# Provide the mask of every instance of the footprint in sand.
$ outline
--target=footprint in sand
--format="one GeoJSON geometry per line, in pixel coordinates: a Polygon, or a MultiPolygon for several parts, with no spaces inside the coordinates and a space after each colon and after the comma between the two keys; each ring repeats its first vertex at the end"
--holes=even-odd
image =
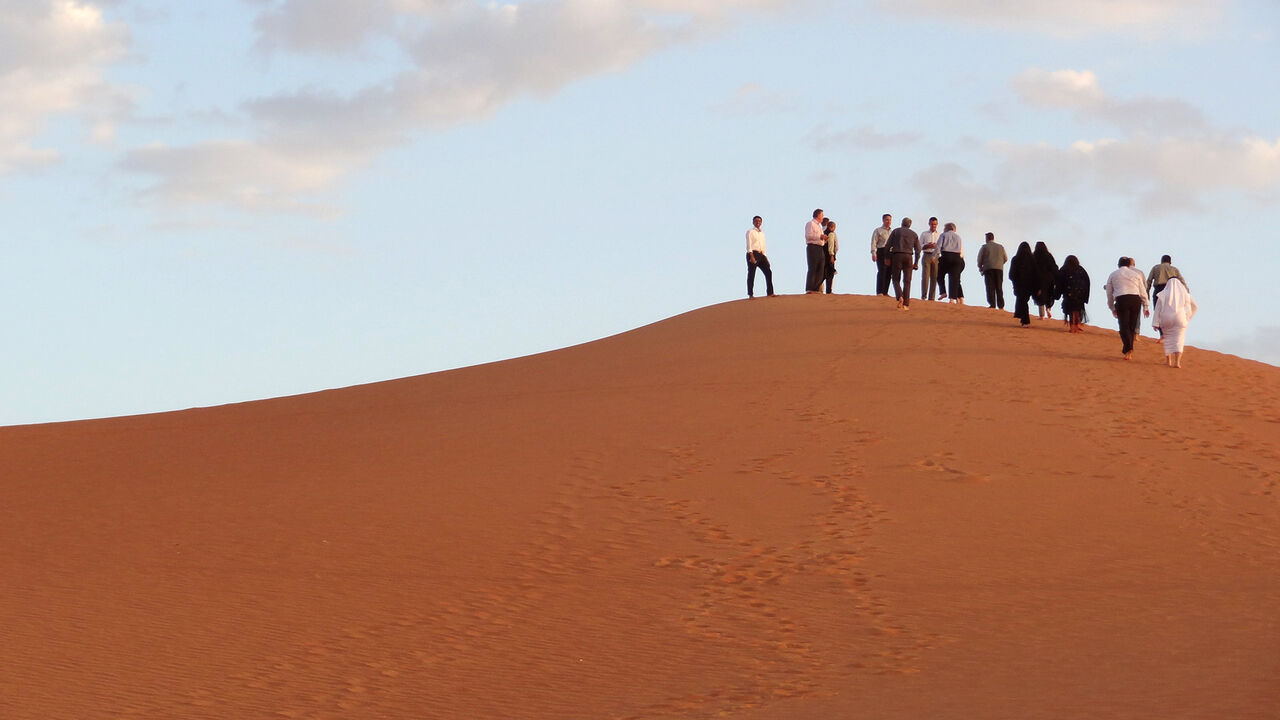
{"type": "Polygon", "coordinates": [[[939,474],[941,479],[952,482],[971,484],[982,484],[990,482],[990,477],[984,474],[973,473],[952,467],[932,458],[928,458],[911,464],[918,469],[939,474]]]}

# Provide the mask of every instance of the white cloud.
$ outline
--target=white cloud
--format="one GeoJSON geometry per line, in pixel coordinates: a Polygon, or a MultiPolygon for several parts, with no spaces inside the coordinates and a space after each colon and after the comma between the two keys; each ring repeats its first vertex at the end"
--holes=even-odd
{"type": "Polygon", "coordinates": [[[244,210],[275,210],[310,206],[301,196],[327,190],[378,152],[408,140],[417,132],[442,129],[486,118],[503,105],[522,95],[547,96],[580,79],[625,68],[662,48],[695,38],[704,27],[723,27],[730,14],[796,5],[782,0],[552,0],[503,4],[448,0],[267,0],[256,24],[261,49],[340,54],[354,50],[374,36],[392,40],[404,51],[408,66],[390,78],[346,96],[313,89],[257,99],[244,104],[254,129],[251,139],[178,148],[153,148],[129,154],[124,167],[157,178],[152,194],[189,203],[221,204],[244,210]]]}
{"type": "Polygon", "coordinates": [[[1024,104],[1034,108],[1069,111],[1082,118],[1109,124],[1119,131],[1115,136],[1074,142],[1064,148],[1046,143],[1024,144],[995,141],[988,146],[1002,162],[997,175],[1002,187],[1033,197],[1050,197],[1080,189],[1096,189],[1136,200],[1138,208],[1149,216],[1192,210],[1203,206],[1205,194],[1236,190],[1262,199],[1280,191],[1280,138],[1271,139],[1213,128],[1199,109],[1177,99],[1161,98],[1120,99],[1106,95],[1093,72],[1070,70],[1048,72],[1034,68],[1014,78],[1009,84],[1024,104]]]}
{"type": "Polygon", "coordinates": [[[923,134],[915,132],[883,133],[868,124],[849,129],[832,130],[823,124],[814,128],[806,138],[806,142],[816,151],[850,147],[867,150],[878,150],[914,144],[923,138],[923,134]]]}
{"type": "Polygon", "coordinates": [[[1017,195],[979,181],[966,169],[954,163],[941,163],[915,173],[909,184],[923,194],[931,213],[945,220],[963,217],[970,226],[958,228],[963,236],[969,236],[973,245],[986,231],[997,232],[997,239],[1034,237],[1042,226],[1058,222],[1061,218],[1057,210],[1049,203],[1021,200],[1017,195]]]}
{"type": "Polygon", "coordinates": [[[70,113],[83,115],[91,125],[90,137],[100,140],[111,139],[115,116],[128,104],[126,99],[103,80],[103,68],[126,53],[129,41],[127,27],[106,22],[98,6],[69,0],[0,0],[0,96],[6,100],[0,119],[0,173],[37,167],[57,161],[57,151],[32,146],[50,117],[70,113]]]}
{"type": "Polygon", "coordinates": [[[1280,366],[1280,326],[1273,325],[1259,327],[1250,335],[1232,337],[1217,343],[1216,347],[1224,352],[1258,360],[1273,365],[1280,366]]]}
{"type": "Polygon", "coordinates": [[[1021,101],[1032,107],[1046,109],[1069,109],[1082,117],[1101,121],[1131,132],[1154,134],[1171,134],[1202,133],[1210,128],[1202,111],[1180,100],[1168,98],[1149,98],[1119,99],[1110,97],[1104,93],[1094,73],[1090,71],[1062,70],[1049,72],[1038,68],[1033,68],[1010,80],[1010,86],[1021,101]]]}
{"type": "Polygon", "coordinates": [[[163,177],[164,181],[150,191],[150,195],[166,206],[204,204],[216,196],[226,205],[249,211],[288,211],[323,216],[332,214],[335,210],[310,196],[329,187],[344,170],[346,158],[316,152],[314,148],[296,152],[260,143],[225,141],[178,147],[158,145],[132,150],[121,163],[126,170],[163,177]]]}
{"type": "Polygon", "coordinates": [[[1171,35],[1193,35],[1222,16],[1225,3],[1220,0],[1038,0],[1032,3],[1006,0],[878,0],[878,4],[884,11],[911,16],[929,15],[968,24],[1005,30],[1034,32],[1063,37],[1072,37],[1100,33],[1123,33],[1149,38],[1171,35]]]}

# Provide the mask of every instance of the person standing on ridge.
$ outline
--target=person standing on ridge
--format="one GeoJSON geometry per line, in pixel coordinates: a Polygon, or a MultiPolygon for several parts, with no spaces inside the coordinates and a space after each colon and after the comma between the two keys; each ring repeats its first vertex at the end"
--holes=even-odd
{"type": "Polygon", "coordinates": [[[836,224],[834,220],[827,219],[826,229],[823,234],[826,239],[826,255],[825,288],[826,294],[832,294],[833,290],[833,280],[836,273],[835,262],[839,247],[836,231],[836,224]]]}
{"type": "Polygon", "coordinates": [[[945,225],[945,230],[938,240],[939,264],[938,269],[939,275],[940,297],[956,304],[964,304],[963,300],[964,296],[960,278],[965,265],[962,241],[955,223],[950,222],[945,225]]]}
{"type": "Polygon", "coordinates": [[[823,234],[824,211],[820,208],[813,211],[812,220],[806,224],[804,234],[806,247],[807,272],[805,289],[807,294],[819,293],[825,276],[825,260],[826,256],[825,241],[823,234]]]}
{"type": "Polygon", "coordinates": [[[766,241],[765,234],[762,228],[762,220],[761,216],[754,216],[753,221],[753,227],[746,232],[747,285],[748,299],[753,297],[754,282],[757,269],[762,272],[766,281],[767,295],[771,297],[775,296],[772,280],[771,268],[766,253],[766,241]]]}
{"type": "Polygon", "coordinates": [[[1004,309],[1005,305],[1003,293],[1004,273],[1004,266],[1008,259],[1005,248],[995,241],[994,233],[987,232],[985,236],[985,242],[978,252],[977,259],[978,269],[983,276],[986,289],[988,308],[1004,309]]]}
{"type": "Polygon", "coordinates": [[[920,234],[920,240],[922,252],[921,261],[921,290],[920,299],[934,301],[937,297],[939,274],[939,251],[937,245],[941,233],[937,230],[938,222],[937,217],[929,217],[929,230],[920,234]]]}
{"type": "Polygon", "coordinates": [[[892,215],[887,213],[882,216],[882,225],[874,230],[871,240],[871,258],[877,269],[875,283],[875,295],[880,296],[887,296],[890,280],[889,255],[887,244],[891,231],[892,215]]]}
{"type": "Polygon", "coordinates": [[[919,237],[911,228],[912,220],[908,218],[903,218],[901,226],[893,230],[886,245],[891,255],[891,275],[898,309],[909,310],[909,306],[912,272],[917,268],[921,252],[919,237]]]}

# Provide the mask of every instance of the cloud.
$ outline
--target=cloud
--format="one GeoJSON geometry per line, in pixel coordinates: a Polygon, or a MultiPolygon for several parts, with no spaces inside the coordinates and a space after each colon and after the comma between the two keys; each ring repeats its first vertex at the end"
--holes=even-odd
{"type": "Polygon", "coordinates": [[[878,150],[914,144],[923,138],[922,134],[914,132],[883,133],[868,125],[862,125],[855,128],[842,130],[830,130],[824,124],[814,128],[806,138],[806,143],[816,151],[850,147],[858,149],[878,150]]]}
{"type": "Polygon", "coordinates": [[[1280,326],[1273,325],[1259,327],[1250,335],[1232,337],[1215,344],[1221,351],[1261,361],[1273,365],[1280,366],[1280,326]]]}
{"type": "Polygon", "coordinates": [[[910,186],[922,192],[931,213],[943,219],[963,217],[973,226],[967,230],[960,227],[961,234],[975,235],[998,229],[998,237],[1033,237],[1038,229],[1061,220],[1059,212],[1049,203],[1022,200],[1015,194],[979,181],[966,169],[954,163],[941,163],[917,172],[911,179],[910,186]]]}
{"type": "Polygon", "coordinates": [[[770,91],[754,81],[738,86],[729,97],[710,106],[710,111],[734,115],[764,112],[791,112],[802,106],[801,98],[793,93],[770,91]]]}
{"type": "Polygon", "coordinates": [[[321,89],[299,90],[247,101],[243,107],[252,125],[251,138],[176,148],[149,148],[128,154],[123,167],[156,178],[150,194],[191,204],[206,203],[253,211],[312,207],[306,196],[329,189],[380,151],[410,140],[417,132],[441,130],[489,117],[506,103],[525,95],[548,97],[579,79],[624,69],[664,48],[696,38],[704,27],[722,27],[734,12],[774,10],[792,4],[778,0],[679,1],[675,0],[551,0],[504,4],[449,0],[266,0],[256,22],[259,48],[269,51],[347,54],[376,37],[393,42],[404,53],[405,67],[383,80],[344,96],[321,89]]]}
{"type": "Polygon", "coordinates": [[[1202,208],[1205,194],[1236,190],[1262,199],[1280,192],[1280,137],[1271,139],[1213,128],[1199,109],[1177,99],[1161,98],[1120,99],[1107,95],[1091,71],[1031,69],[1012,79],[1009,85],[1021,101],[1031,108],[1073,112],[1079,118],[1108,124],[1118,131],[1114,136],[1076,141],[1064,147],[1044,143],[1028,144],[992,141],[988,148],[1001,160],[997,174],[1001,187],[1034,197],[1050,197],[1081,189],[1094,189],[1134,199],[1138,209],[1150,217],[1202,208]]]}
{"type": "Polygon", "coordinates": [[[78,114],[90,122],[92,139],[109,140],[114,134],[114,120],[130,106],[129,99],[103,79],[103,68],[123,56],[129,45],[129,31],[122,25],[106,23],[98,6],[67,0],[0,0],[0,96],[6,100],[0,119],[0,173],[39,167],[58,161],[57,151],[32,146],[49,119],[62,114],[78,114]]]}
{"type": "Polygon", "coordinates": [[[1203,112],[1183,101],[1169,98],[1140,98],[1124,100],[1109,97],[1102,90],[1095,74],[1089,71],[1061,70],[1049,72],[1035,67],[1011,79],[1010,86],[1023,103],[1034,108],[1071,110],[1083,118],[1101,121],[1130,132],[1153,134],[1171,134],[1204,133],[1209,130],[1209,124],[1203,112]]]}
{"type": "Polygon", "coordinates": [[[158,145],[131,150],[121,163],[125,170],[162,177],[164,181],[149,191],[148,195],[165,206],[205,204],[212,197],[220,197],[225,204],[246,211],[282,211],[322,216],[334,215],[335,209],[309,197],[329,187],[344,170],[346,158],[316,153],[311,150],[294,152],[265,144],[236,141],[221,141],[178,147],[158,145]]]}
{"type": "Polygon", "coordinates": [[[1222,16],[1224,3],[1219,0],[1040,0],[1036,2],[1011,2],[1007,0],[878,0],[877,4],[886,12],[912,16],[928,15],[977,26],[1020,32],[1027,31],[1062,37],[1074,37],[1103,33],[1124,33],[1150,39],[1170,35],[1193,35],[1222,16]]]}
{"type": "Polygon", "coordinates": [[[1082,187],[1135,196],[1147,216],[1194,210],[1202,205],[1201,197],[1206,193],[1229,190],[1262,195],[1280,189],[1280,137],[1273,141],[1255,137],[1239,138],[1224,136],[1210,138],[1146,137],[1124,140],[1077,141],[1065,149],[1046,144],[1024,145],[996,142],[990,146],[1003,159],[999,174],[1002,184],[1038,196],[1054,196],[1082,187]]]}

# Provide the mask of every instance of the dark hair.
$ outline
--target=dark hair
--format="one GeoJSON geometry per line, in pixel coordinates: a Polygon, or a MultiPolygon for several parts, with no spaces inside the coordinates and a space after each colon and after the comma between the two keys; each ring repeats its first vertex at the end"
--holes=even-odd
{"type": "Polygon", "coordinates": [[[1063,269],[1074,269],[1080,267],[1078,258],[1074,255],[1068,255],[1065,259],[1062,266],[1063,269]]]}
{"type": "Polygon", "coordinates": [[[1167,254],[1162,256],[1161,261],[1163,263],[1171,263],[1171,256],[1167,254]]]}
{"type": "Polygon", "coordinates": [[[994,240],[995,239],[995,235],[991,232],[987,232],[985,235],[986,239],[990,240],[994,240]]]}
{"type": "Polygon", "coordinates": [[[812,217],[815,219],[821,214],[823,213],[823,209],[819,208],[813,211],[812,217]]]}
{"type": "Polygon", "coordinates": [[[1128,266],[1129,258],[1124,256],[1121,256],[1118,261],[1118,267],[1124,268],[1128,266]]]}
{"type": "Polygon", "coordinates": [[[886,213],[882,215],[882,221],[886,219],[888,219],[892,217],[891,213],[886,213]]]}
{"type": "Polygon", "coordinates": [[[756,220],[762,220],[762,217],[757,215],[752,218],[753,222],[756,220]]]}
{"type": "Polygon", "coordinates": [[[929,220],[931,222],[937,222],[938,220],[938,218],[934,217],[930,217],[929,220]]]}

